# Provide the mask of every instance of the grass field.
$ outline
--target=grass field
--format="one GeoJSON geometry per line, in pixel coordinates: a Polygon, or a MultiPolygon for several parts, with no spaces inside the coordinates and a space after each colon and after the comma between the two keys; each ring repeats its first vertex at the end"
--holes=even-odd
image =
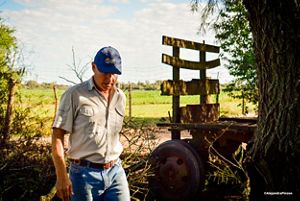
{"type": "MultiPolygon", "coordinates": [[[[172,112],[172,97],[168,96],[161,96],[159,91],[143,91],[140,90],[132,92],[132,117],[153,117],[157,118],[162,117],[168,117],[168,111],[172,112]]],[[[242,108],[238,105],[243,102],[240,100],[234,99],[230,97],[225,93],[221,93],[219,96],[220,110],[221,116],[239,116],[242,112],[242,108]]],[[[188,104],[199,104],[200,100],[200,96],[180,96],[180,106],[184,106],[188,104]]],[[[249,113],[254,113],[254,106],[251,104],[247,104],[249,113]]],[[[217,97],[213,96],[209,98],[211,103],[215,103],[217,97]]],[[[127,105],[127,115],[128,113],[128,106],[129,102],[127,105]]]]}
{"type": "MultiPolygon", "coordinates": [[[[172,113],[172,96],[161,96],[159,90],[132,90],[132,117],[142,119],[142,118],[149,119],[153,121],[162,117],[168,117],[168,112],[172,113]]],[[[54,112],[54,93],[52,89],[27,89],[23,88],[25,89],[21,89],[22,105],[29,105],[36,114],[40,114],[48,116],[53,118],[54,112]]],[[[234,99],[230,97],[225,93],[221,93],[219,96],[220,110],[221,116],[237,116],[241,115],[241,107],[237,105],[241,104],[241,100],[234,99]]],[[[199,96],[181,96],[180,100],[181,106],[188,104],[198,104],[200,100],[199,96]]],[[[250,104],[247,104],[249,113],[254,113],[254,106],[250,104]]],[[[57,92],[58,100],[64,91],[64,90],[58,88],[57,92]]],[[[129,112],[129,101],[127,97],[126,116],[128,116],[129,112]]],[[[210,97],[210,102],[215,103],[217,97],[210,97]]],[[[128,97],[128,91],[125,91],[126,96],[128,97]]]]}

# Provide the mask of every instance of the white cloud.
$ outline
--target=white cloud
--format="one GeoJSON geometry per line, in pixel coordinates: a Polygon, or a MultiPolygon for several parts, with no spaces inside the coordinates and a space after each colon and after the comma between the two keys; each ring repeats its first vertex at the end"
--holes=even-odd
{"type": "Polygon", "coordinates": [[[113,3],[125,3],[125,4],[130,2],[128,1],[130,0],[112,0],[113,3]]]}
{"type": "MultiPolygon", "coordinates": [[[[194,41],[199,41],[206,40],[207,43],[213,43],[214,39],[211,33],[204,38],[196,34],[199,26],[199,14],[191,13],[189,4],[177,4],[162,0],[152,1],[145,1],[145,6],[140,9],[130,10],[130,1],[124,0],[113,0],[115,4],[107,4],[102,1],[92,0],[75,0],[71,1],[63,0],[45,0],[41,1],[33,0],[18,0],[25,8],[17,11],[5,10],[3,13],[17,30],[17,37],[23,42],[25,47],[35,52],[30,56],[34,67],[34,74],[38,75],[39,81],[54,81],[61,82],[58,76],[72,77],[67,64],[72,64],[72,54],[71,50],[74,46],[77,58],[82,60],[84,63],[91,60],[98,49],[103,46],[110,45],[116,47],[122,54],[124,74],[120,77],[121,81],[127,81],[162,80],[171,78],[171,67],[161,63],[161,54],[170,52],[171,47],[164,47],[161,43],[162,35],[167,35],[194,41]],[[128,10],[134,12],[131,17],[117,17],[122,12],[127,12],[119,7],[116,1],[127,4],[128,10]]],[[[199,74],[186,71],[182,77],[187,78],[199,74]]]]}

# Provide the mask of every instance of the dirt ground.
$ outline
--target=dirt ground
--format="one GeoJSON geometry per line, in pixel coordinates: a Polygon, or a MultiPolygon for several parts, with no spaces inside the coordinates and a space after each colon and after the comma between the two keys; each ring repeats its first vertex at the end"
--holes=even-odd
{"type": "MultiPolygon", "coordinates": [[[[121,141],[124,147],[125,151],[128,146],[128,139],[132,139],[135,137],[139,140],[138,143],[144,143],[143,140],[148,139],[152,141],[154,146],[157,146],[162,143],[166,141],[171,140],[171,132],[166,128],[162,128],[154,126],[150,127],[146,127],[142,129],[123,128],[122,132],[121,133],[121,141]],[[147,136],[147,138],[143,137],[139,138],[137,137],[141,135],[143,135],[147,136]]],[[[210,186],[206,191],[202,192],[200,197],[201,197],[201,200],[214,200],[216,201],[241,200],[241,197],[239,196],[228,195],[228,191],[227,187],[223,188],[217,185],[218,186],[210,186]]],[[[181,139],[191,138],[190,132],[186,131],[182,131],[181,134],[181,139]]],[[[42,142],[47,143],[51,143],[51,138],[49,135],[48,137],[44,137],[40,139],[41,141],[42,142]]],[[[68,136],[65,136],[65,147],[67,150],[68,142],[68,136]]],[[[154,148],[156,147],[151,147],[154,148]]]]}
{"type": "MultiPolygon", "coordinates": [[[[124,135],[130,136],[136,134],[137,132],[139,133],[143,133],[147,132],[152,136],[150,140],[154,140],[157,145],[171,139],[171,131],[170,131],[166,128],[161,128],[152,126],[152,127],[142,129],[145,131],[141,131],[132,129],[124,129],[123,131],[124,135]]],[[[41,143],[51,143],[51,136],[44,136],[46,137],[41,137],[40,140],[41,143]]],[[[191,138],[191,136],[188,131],[182,131],[181,134],[181,139],[190,138],[191,138]]],[[[126,143],[127,139],[122,135],[121,136],[121,141],[124,147],[126,147],[127,141],[126,143]]],[[[65,140],[64,145],[66,149],[68,146],[68,141],[69,135],[66,135],[64,139],[65,140]]]]}

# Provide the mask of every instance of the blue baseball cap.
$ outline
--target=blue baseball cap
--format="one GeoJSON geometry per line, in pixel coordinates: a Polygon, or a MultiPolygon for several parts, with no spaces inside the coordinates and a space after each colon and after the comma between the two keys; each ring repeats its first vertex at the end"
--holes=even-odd
{"type": "Polygon", "coordinates": [[[120,75],[122,73],[121,62],[121,58],[119,52],[114,48],[110,46],[106,47],[104,47],[98,51],[94,59],[94,64],[96,64],[98,70],[101,72],[105,73],[118,74],[120,75]]]}

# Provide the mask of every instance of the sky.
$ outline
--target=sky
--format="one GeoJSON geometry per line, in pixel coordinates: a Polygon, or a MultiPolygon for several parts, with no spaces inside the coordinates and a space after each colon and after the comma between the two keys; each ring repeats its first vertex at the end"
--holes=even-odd
{"type": "MultiPolygon", "coordinates": [[[[54,82],[60,84],[68,84],[59,75],[74,82],[79,82],[71,68],[73,62],[72,49],[74,49],[76,65],[81,66],[88,64],[88,69],[84,76],[84,80],[92,76],[91,63],[97,51],[105,46],[115,47],[121,54],[123,71],[118,81],[125,82],[140,82],[172,79],[172,67],[161,62],[162,53],[172,55],[172,47],[162,45],[162,35],[200,42],[205,41],[206,44],[218,45],[212,31],[203,32],[199,33],[200,22],[200,12],[191,12],[190,0],[0,0],[0,15],[4,22],[15,29],[15,34],[24,58],[24,62],[28,70],[25,80],[35,80],[39,82],[54,82]]],[[[208,76],[215,79],[219,78],[221,83],[226,83],[232,79],[226,69],[221,66],[207,71],[208,76]]],[[[191,50],[181,49],[180,58],[199,62],[199,52],[191,50]]],[[[179,77],[186,81],[199,78],[199,71],[183,69],[179,77]]],[[[209,54],[206,59],[211,60],[218,58],[219,54],[209,54]]]]}

